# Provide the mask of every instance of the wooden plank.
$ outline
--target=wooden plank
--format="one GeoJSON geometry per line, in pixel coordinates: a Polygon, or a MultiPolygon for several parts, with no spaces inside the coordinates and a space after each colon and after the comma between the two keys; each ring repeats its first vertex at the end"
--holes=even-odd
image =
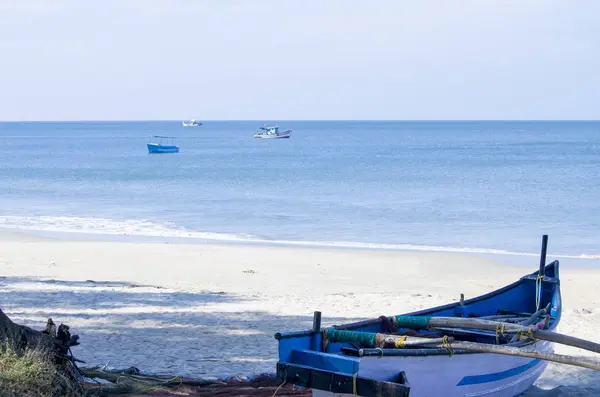
{"type": "Polygon", "coordinates": [[[409,397],[410,389],[404,372],[400,372],[395,382],[382,381],[373,379],[369,379],[354,375],[323,370],[316,368],[291,363],[279,362],[277,365],[277,376],[280,380],[300,386],[313,389],[330,391],[334,393],[343,393],[364,396],[393,397],[409,397]]]}

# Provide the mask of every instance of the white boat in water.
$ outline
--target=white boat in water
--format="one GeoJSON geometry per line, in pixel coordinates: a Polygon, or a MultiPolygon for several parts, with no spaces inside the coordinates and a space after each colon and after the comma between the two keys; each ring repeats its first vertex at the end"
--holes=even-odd
{"type": "Polygon", "coordinates": [[[265,124],[263,127],[260,127],[259,131],[256,132],[254,136],[256,138],[266,138],[270,139],[285,138],[290,138],[291,136],[292,130],[290,129],[284,131],[280,131],[278,126],[269,126],[265,124]]]}
{"type": "Polygon", "coordinates": [[[182,125],[185,127],[190,127],[201,126],[202,124],[202,123],[194,119],[191,120],[186,122],[187,121],[182,121],[182,125]]]}

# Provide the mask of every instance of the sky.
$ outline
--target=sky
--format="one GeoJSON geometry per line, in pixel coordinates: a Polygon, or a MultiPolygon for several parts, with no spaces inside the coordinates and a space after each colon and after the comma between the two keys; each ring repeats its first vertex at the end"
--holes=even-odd
{"type": "Polygon", "coordinates": [[[0,120],[173,120],[194,118],[204,120],[377,119],[406,120],[600,119],[600,1],[596,0],[421,0],[417,1],[391,0],[176,0],[0,0],[0,120]]]}

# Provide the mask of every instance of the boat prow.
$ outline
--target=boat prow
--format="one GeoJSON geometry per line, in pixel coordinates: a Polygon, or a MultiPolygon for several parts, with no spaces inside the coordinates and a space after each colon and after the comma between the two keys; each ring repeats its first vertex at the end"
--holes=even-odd
{"type": "Polygon", "coordinates": [[[492,346],[501,349],[505,346],[515,351],[553,352],[553,342],[520,334],[504,332],[502,324],[516,323],[540,326],[548,330],[555,330],[560,321],[562,308],[558,261],[545,265],[545,241],[540,268],[537,272],[525,275],[512,284],[478,297],[445,305],[398,316],[383,316],[369,320],[320,329],[320,312],[315,312],[313,330],[277,333],[279,356],[277,374],[280,380],[311,388],[314,397],[362,396],[367,397],[381,395],[409,397],[429,397],[433,396],[454,397],[474,396],[513,397],[525,392],[543,372],[548,362],[537,358],[501,354],[452,348],[452,343],[465,345],[492,346]],[[499,322],[495,331],[469,328],[427,328],[428,321],[434,321],[436,317],[463,320],[479,319],[499,322]],[[381,340],[381,335],[392,337],[381,340]]]}

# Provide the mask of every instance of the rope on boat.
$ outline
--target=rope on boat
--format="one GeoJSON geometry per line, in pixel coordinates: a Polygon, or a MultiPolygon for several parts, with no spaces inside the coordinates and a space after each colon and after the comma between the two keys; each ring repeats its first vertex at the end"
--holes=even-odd
{"type": "Polygon", "coordinates": [[[275,397],[278,392],[287,382],[287,380],[286,380],[281,384],[280,384],[274,392],[272,396],[273,397],[275,397]]]}
{"type": "Polygon", "coordinates": [[[535,336],[532,329],[531,328],[526,331],[520,330],[519,330],[517,334],[520,337],[530,338],[534,343],[536,340],[535,336]]]}
{"type": "Polygon", "coordinates": [[[378,350],[381,352],[381,356],[378,358],[382,358],[384,355],[383,349],[378,347],[375,349],[378,350]]]}
{"type": "Polygon", "coordinates": [[[502,323],[498,323],[498,324],[496,327],[496,343],[497,345],[500,344],[499,337],[502,335],[504,335],[505,325],[503,322],[502,323]]]}
{"type": "Polygon", "coordinates": [[[407,337],[408,336],[404,335],[397,339],[395,343],[395,347],[399,348],[403,348],[404,346],[404,342],[406,341],[407,337]]]}
{"type": "Polygon", "coordinates": [[[356,372],[353,376],[353,396],[357,397],[357,380],[358,372],[356,372]]]}
{"type": "Polygon", "coordinates": [[[536,279],[536,311],[540,309],[540,305],[541,301],[540,299],[541,295],[542,282],[544,278],[544,274],[538,274],[537,278],[536,279]]]}
{"type": "Polygon", "coordinates": [[[443,348],[447,350],[450,358],[451,357],[452,357],[454,353],[452,349],[447,335],[444,335],[442,338],[441,348],[443,348]]]}
{"type": "Polygon", "coordinates": [[[322,351],[326,353],[326,349],[329,342],[328,337],[327,338],[328,334],[327,329],[323,329],[321,333],[322,333],[322,351]]]}

